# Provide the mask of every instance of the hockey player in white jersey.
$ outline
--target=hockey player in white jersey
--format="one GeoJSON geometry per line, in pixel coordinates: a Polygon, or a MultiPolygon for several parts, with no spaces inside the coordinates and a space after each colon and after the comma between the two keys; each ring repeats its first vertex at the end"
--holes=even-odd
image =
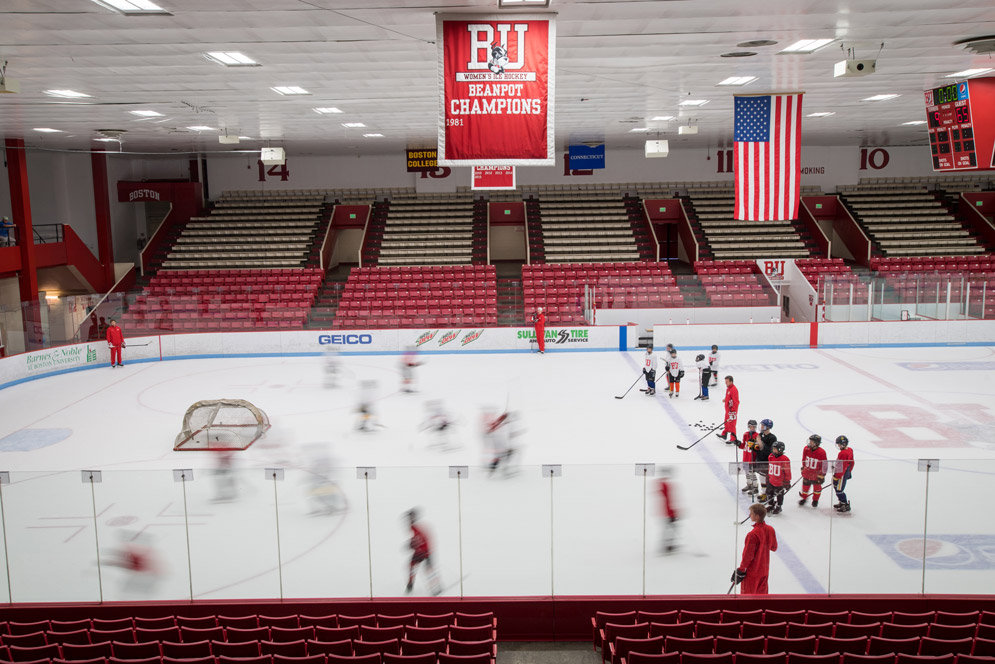
{"type": "Polygon", "coordinates": [[[452,417],[446,411],[440,399],[434,399],[426,402],[427,416],[421,428],[428,431],[434,439],[430,446],[444,452],[451,451],[459,447],[452,441],[452,436],[454,424],[452,417]]]}
{"type": "Polygon", "coordinates": [[[708,360],[711,371],[711,375],[713,379],[712,386],[717,386],[720,367],[720,355],[718,345],[712,345],[708,360]]]}
{"type": "Polygon", "coordinates": [[[675,349],[670,351],[670,356],[667,362],[668,379],[669,387],[669,396],[672,398],[679,397],[680,391],[680,381],[684,374],[683,365],[677,354],[675,349]]]}
{"type": "Polygon", "coordinates": [[[709,387],[711,372],[708,360],[704,354],[698,354],[696,357],[696,365],[699,371],[699,378],[700,390],[699,395],[695,397],[695,400],[709,401],[709,387]]]}
{"type": "Polygon", "coordinates": [[[655,395],[655,382],[657,371],[657,356],[653,354],[653,346],[649,344],[646,348],[646,352],[644,359],[643,374],[647,383],[647,388],[645,392],[646,396],[651,396],[655,395]]]}

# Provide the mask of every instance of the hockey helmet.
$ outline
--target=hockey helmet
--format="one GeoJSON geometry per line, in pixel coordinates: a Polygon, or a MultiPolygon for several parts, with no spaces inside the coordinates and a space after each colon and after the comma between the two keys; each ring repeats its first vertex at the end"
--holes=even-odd
{"type": "Polygon", "coordinates": [[[646,348],[647,352],[651,352],[653,349],[654,348],[652,344],[647,344],[646,348]]]}
{"type": "Polygon", "coordinates": [[[815,449],[821,445],[821,436],[817,434],[814,434],[809,437],[808,442],[810,448],[815,449]]]}
{"type": "Polygon", "coordinates": [[[754,419],[750,419],[747,423],[748,428],[749,426],[756,427],[757,425],[757,421],[754,419]]]}
{"type": "Polygon", "coordinates": [[[835,442],[837,446],[841,448],[845,448],[848,446],[849,442],[848,438],[844,434],[837,437],[835,442]]]}
{"type": "Polygon", "coordinates": [[[704,354],[698,354],[695,359],[696,362],[699,362],[704,361],[705,357],[704,354]]]}
{"type": "Polygon", "coordinates": [[[774,425],[773,421],[770,419],[764,419],[760,422],[762,430],[768,431],[772,429],[774,425]]]}
{"type": "Polygon", "coordinates": [[[718,346],[713,344],[711,347],[711,349],[713,352],[717,352],[719,350],[718,347],[718,346]]]}
{"type": "Polygon", "coordinates": [[[671,357],[675,357],[677,356],[677,352],[675,348],[671,348],[669,352],[670,352],[671,357]]]}
{"type": "Polygon", "coordinates": [[[785,444],[781,441],[775,441],[772,446],[772,450],[776,456],[781,456],[785,451],[785,444]]]}

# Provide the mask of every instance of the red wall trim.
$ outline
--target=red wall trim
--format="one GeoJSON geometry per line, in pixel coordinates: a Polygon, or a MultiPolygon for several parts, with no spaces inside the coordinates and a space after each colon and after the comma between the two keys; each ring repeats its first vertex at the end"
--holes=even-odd
{"type": "Polygon", "coordinates": [[[810,323],[810,348],[818,348],[818,324],[817,320],[810,323]]]}
{"type": "Polygon", "coordinates": [[[110,214],[106,153],[100,151],[91,151],[92,178],[94,197],[98,252],[99,261],[102,267],[102,278],[98,282],[90,284],[99,292],[105,292],[111,288],[115,282],[114,275],[114,263],[112,229],[110,214]]]}
{"type": "Polygon", "coordinates": [[[23,140],[7,138],[5,142],[11,206],[11,220],[15,225],[15,233],[17,240],[17,248],[20,255],[19,295],[22,302],[38,300],[37,269],[30,200],[28,175],[26,165],[26,155],[23,140]]]}

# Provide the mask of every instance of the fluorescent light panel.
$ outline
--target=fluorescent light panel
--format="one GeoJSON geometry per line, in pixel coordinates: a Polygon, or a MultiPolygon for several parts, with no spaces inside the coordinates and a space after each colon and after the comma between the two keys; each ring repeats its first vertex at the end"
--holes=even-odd
{"type": "Polygon", "coordinates": [[[302,87],[296,86],[275,86],[270,88],[279,94],[287,96],[298,95],[310,95],[311,93],[302,87]]]}
{"type": "Polygon", "coordinates": [[[339,109],[334,107],[321,107],[313,109],[315,112],[322,115],[327,114],[340,114],[344,112],[339,109]]]}
{"type": "Polygon", "coordinates": [[[630,133],[642,132],[646,132],[650,131],[650,128],[646,127],[636,127],[638,128],[634,128],[630,129],[630,133]]]}
{"type": "Polygon", "coordinates": [[[216,131],[216,129],[212,127],[200,125],[193,126],[188,126],[187,129],[194,131],[216,131]]]}
{"type": "Polygon", "coordinates": [[[92,140],[99,142],[118,142],[118,139],[108,138],[95,138],[92,140]]]}
{"type": "Polygon", "coordinates": [[[381,133],[364,133],[363,136],[372,138],[373,137],[381,137],[385,136],[381,133]]]}
{"type": "Polygon", "coordinates": [[[915,121],[911,121],[902,123],[903,126],[913,126],[926,124],[926,120],[917,120],[915,121]]]}
{"type": "Polygon", "coordinates": [[[835,115],[835,112],[816,112],[814,113],[809,114],[805,117],[826,117],[830,116],[835,115]]]}
{"type": "Polygon", "coordinates": [[[652,118],[651,117],[651,121],[670,121],[675,119],[674,116],[662,115],[660,116],[656,116],[652,118]]]}
{"type": "Polygon", "coordinates": [[[800,40],[783,49],[778,53],[797,53],[804,54],[811,53],[833,42],[833,39],[810,39],[808,40],[800,40]]]}
{"type": "Polygon", "coordinates": [[[106,8],[118,11],[125,14],[150,14],[154,13],[163,14],[168,14],[169,12],[153,2],[146,0],[92,0],[97,4],[106,8]]]}
{"type": "Polygon", "coordinates": [[[259,66],[259,64],[243,53],[236,51],[217,51],[215,52],[208,52],[205,54],[208,59],[223,65],[231,67],[250,66],[259,66]]]}
{"type": "Polygon", "coordinates": [[[742,76],[740,77],[729,77],[718,83],[719,86],[741,86],[746,85],[758,79],[757,77],[751,76],[742,76]]]}
{"type": "Polygon", "coordinates": [[[136,110],[128,112],[136,116],[149,118],[152,117],[161,117],[164,115],[154,110],[136,110]]]}
{"type": "Polygon", "coordinates": [[[707,104],[710,100],[692,99],[688,99],[679,103],[679,106],[688,106],[699,107],[707,104]]]}
{"type": "Polygon", "coordinates": [[[62,130],[55,129],[42,127],[43,128],[34,128],[33,130],[38,132],[45,133],[63,133],[62,130]]]}
{"type": "Polygon", "coordinates": [[[550,3],[550,0],[498,0],[498,8],[531,7],[548,7],[550,3]]]}
{"type": "Polygon", "coordinates": [[[349,128],[362,128],[367,126],[363,123],[359,122],[349,122],[345,123],[342,123],[342,126],[349,128]]]}
{"type": "Polygon", "coordinates": [[[994,71],[995,69],[991,68],[982,68],[978,69],[968,69],[945,76],[948,78],[966,78],[994,71]]]}
{"type": "Polygon", "coordinates": [[[889,100],[896,98],[900,96],[899,94],[879,94],[874,96],[862,99],[864,101],[868,101],[872,102],[889,100]]]}
{"type": "Polygon", "coordinates": [[[52,90],[45,90],[44,94],[55,97],[64,98],[90,98],[90,95],[72,90],[64,89],[60,89],[58,90],[54,89],[52,90]]]}

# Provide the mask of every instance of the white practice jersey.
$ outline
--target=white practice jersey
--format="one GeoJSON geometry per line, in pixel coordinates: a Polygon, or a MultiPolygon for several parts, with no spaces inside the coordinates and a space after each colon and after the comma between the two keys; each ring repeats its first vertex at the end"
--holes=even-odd
{"type": "Polygon", "coordinates": [[[671,375],[676,378],[681,371],[683,371],[683,365],[679,357],[672,357],[668,359],[667,364],[668,370],[671,375]]]}
{"type": "Polygon", "coordinates": [[[709,353],[708,359],[709,365],[713,373],[717,373],[719,368],[720,362],[720,351],[713,351],[709,353]]]}
{"type": "Polygon", "coordinates": [[[658,362],[657,355],[653,354],[646,354],[644,357],[644,370],[648,372],[649,371],[657,371],[658,362]]]}
{"type": "Polygon", "coordinates": [[[696,365],[699,370],[709,369],[710,365],[708,359],[706,358],[696,362],[696,365]]]}

